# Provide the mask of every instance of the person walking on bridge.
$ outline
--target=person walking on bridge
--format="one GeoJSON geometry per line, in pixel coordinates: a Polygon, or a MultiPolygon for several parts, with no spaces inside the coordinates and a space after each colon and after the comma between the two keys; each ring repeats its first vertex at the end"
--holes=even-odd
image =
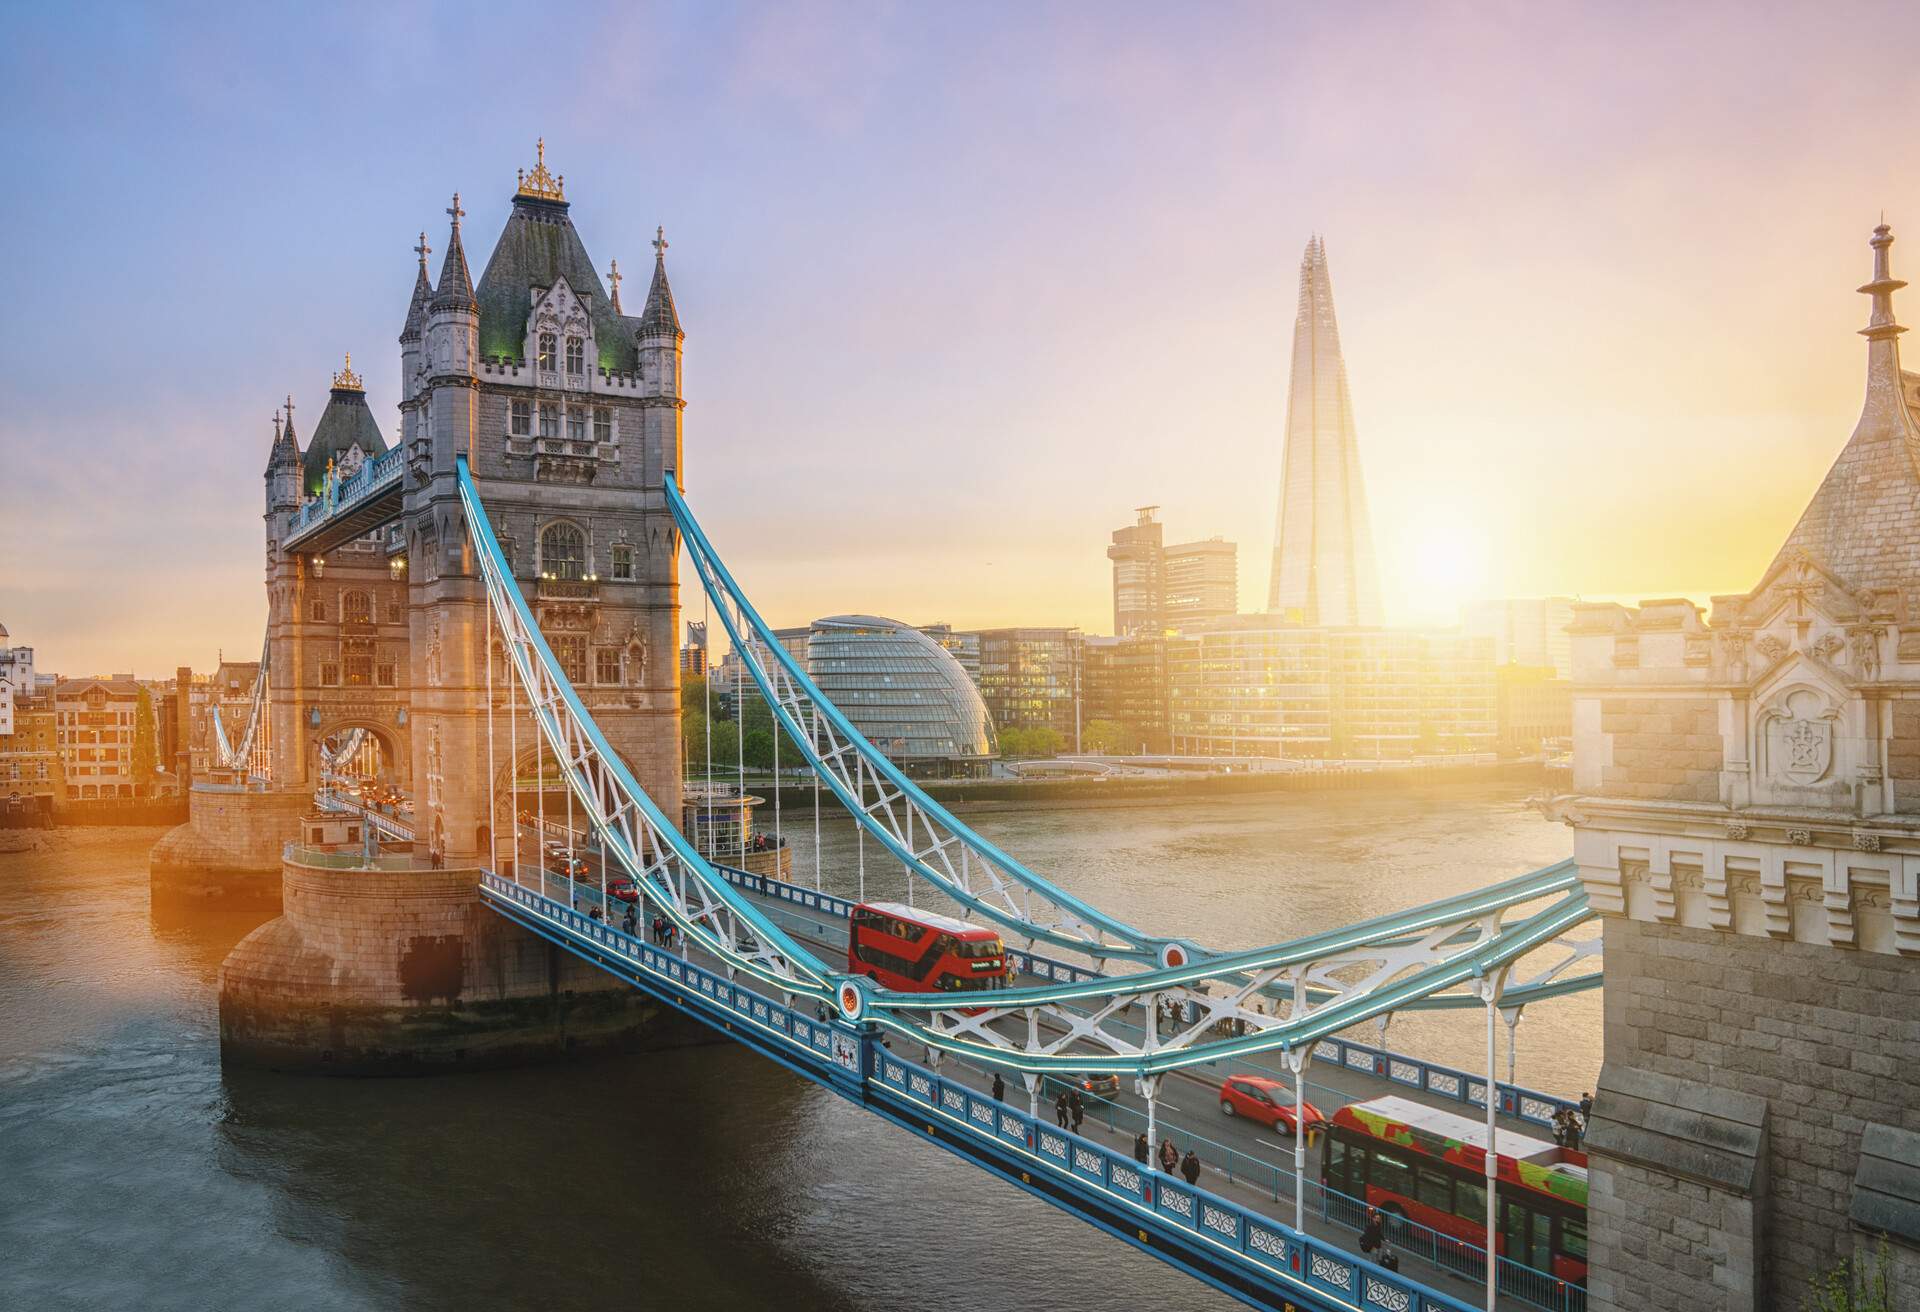
{"type": "Polygon", "coordinates": [[[1144,1131],[1138,1134],[1134,1146],[1134,1159],[1143,1166],[1150,1165],[1150,1151],[1148,1137],[1144,1131]]]}
{"type": "Polygon", "coordinates": [[[1180,1164],[1180,1154],[1172,1139],[1162,1139],[1159,1154],[1160,1168],[1162,1172],[1170,1175],[1176,1173],[1180,1164]]]}
{"type": "Polygon", "coordinates": [[[1070,1115],[1070,1108],[1066,1092],[1062,1091],[1056,1098],[1055,1107],[1056,1117],[1059,1128],[1065,1129],[1069,1127],[1070,1115]]]}
{"type": "Polygon", "coordinates": [[[1181,1162],[1180,1170],[1183,1177],[1189,1185],[1196,1185],[1201,1172],[1201,1162],[1191,1145],[1181,1162]]]}
{"type": "Polygon", "coordinates": [[[993,1079],[991,1089],[992,1096],[996,1102],[1004,1102],[1005,1096],[1005,1086],[1002,1074],[996,1070],[993,1079]]]}
{"type": "Polygon", "coordinates": [[[1071,1116],[1071,1128],[1074,1133],[1079,1134],[1085,1118],[1085,1104],[1080,1092],[1077,1088],[1069,1092],[1069,1108],[1071,1116]]]}

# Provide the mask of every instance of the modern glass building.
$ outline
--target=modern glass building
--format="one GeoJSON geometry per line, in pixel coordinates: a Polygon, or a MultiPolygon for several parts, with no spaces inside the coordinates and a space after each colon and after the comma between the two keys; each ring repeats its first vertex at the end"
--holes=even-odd
{"type": "Polygon", "coordinates": [[[935,639],[907,624],[875,616],[847,615],[815,620],[806,639],[806,666],[812,679],[865,737],[910,774],[926,776],[966,775],[980,772],[998,751],[993,725],[982,697],[955,657],[935,639]]]}

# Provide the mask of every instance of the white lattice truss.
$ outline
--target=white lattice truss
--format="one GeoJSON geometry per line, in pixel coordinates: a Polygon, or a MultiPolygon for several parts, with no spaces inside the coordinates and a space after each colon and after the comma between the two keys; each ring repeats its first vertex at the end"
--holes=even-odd
{"type": "Polygon", "coordinates": [[[257,738],[264,720],[269,686],[270,634],[263,638],[261,654],[252,688],[249,713],[241,738],[237,744],[231,744],[222,722],[216,689],[211,699],[210,720],[214,738],[214,754],[220,769],[249,771],[257,738]]]}

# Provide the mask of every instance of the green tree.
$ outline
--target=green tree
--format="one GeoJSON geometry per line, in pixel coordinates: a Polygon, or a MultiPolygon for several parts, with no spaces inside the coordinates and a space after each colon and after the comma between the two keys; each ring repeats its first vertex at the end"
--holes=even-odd
{"type": "Polygon", "coordinates": [[[1871,1262],[1857,1264],[1845,1258],[1815,1278],[1811,1292],[1802,1301],[1802,1312],[1892,1312],[1895,1307],[1890,1270],[1890,1254],[1886,1237],[1879,1239],[1871,1262]]]}
{"type": "Polygon", "coordinates": [[[156,773],[157,757],[157,736],[150,691],[144,685],[139,688],[135,717],[135,733],[132,748],[132,770],[137,793],[143,795],[149,792],[156,773]]]}
{"type": "Polygon", "coordinates": [[[1124,726],[1115,721],[1107,719],[1093,719],[1082,727],[1082,749],[1088,752],[1106,755],[1128,754],[1134,745],[1124,726]]]}
{"type": "MultiPolygon", "coordinates": [[[[712,760],[716,774],[735,767],[740,746],[739,728],[731,721],[722,720],[711,725],[711,742],[712,760]]],[[[704,754],[697,768],[705,770],[704,754]]]]}
{"type": "Polygon", "coordinates": [[[748,767],[756,769],[771,769],[773,765],[773,733],[768,729],[755,727],[747,730],[744,740],[744,753],[745,763],[748,767]]]}
{"type": "Polygon", "coordinates": [[[999,731],[999,744],[1003,756],[1037,757],[1057,755],[1065,747],[1065,738],[1059,731],[1047,726],[1013,726],[999,731]]]}

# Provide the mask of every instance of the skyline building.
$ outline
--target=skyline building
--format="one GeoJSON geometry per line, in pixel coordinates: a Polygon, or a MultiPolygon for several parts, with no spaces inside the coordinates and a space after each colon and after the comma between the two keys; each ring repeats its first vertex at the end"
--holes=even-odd
{"type": "Polygon", "coordinates": [[[1168,545],[1163,542],[1164,526],[1155,519],[1158,505],[1136,507],[1136,523],[1113,531],[1106,556],[1113,562],[1113,591],[1114,637],[1164,636],[1169,630],[1234,614],[1237,609],[1237,544],[1217,536],[1201,541],[1168,545]]]}
{"type": "Polygon", "coordinates": [[[1291,370],[1283,475],[1277,515],[1268,608],[1280,617],[1311,626],[1379,626],[1384,624],[1379,579],[1345,367],[1340,346],[1324,244],[1317,235],[1309,240],[1302,261],[1291,370]]]}
{"type": "Polygon", "coordinates": [[[815,620],[808,630],[806,667],[813,680],[864,736],[909,774],[924,776],[963,776],[983,772],[997,752],[996,734],[983,698],[952,652],[932,636],[911,625],[872,615],[838,615],[815,620]]]}
{"type": "Polygon", "coordinates": [[[1463,626],[1469,634],[1493,638],[1495,664],[1551,667],[1560,680],[1572,677],[1572,640],[1566,629],[1573,619],[1574,598],[1563,596],[1490,599],[1470,602],[1464,607],[1463,626]]]}

